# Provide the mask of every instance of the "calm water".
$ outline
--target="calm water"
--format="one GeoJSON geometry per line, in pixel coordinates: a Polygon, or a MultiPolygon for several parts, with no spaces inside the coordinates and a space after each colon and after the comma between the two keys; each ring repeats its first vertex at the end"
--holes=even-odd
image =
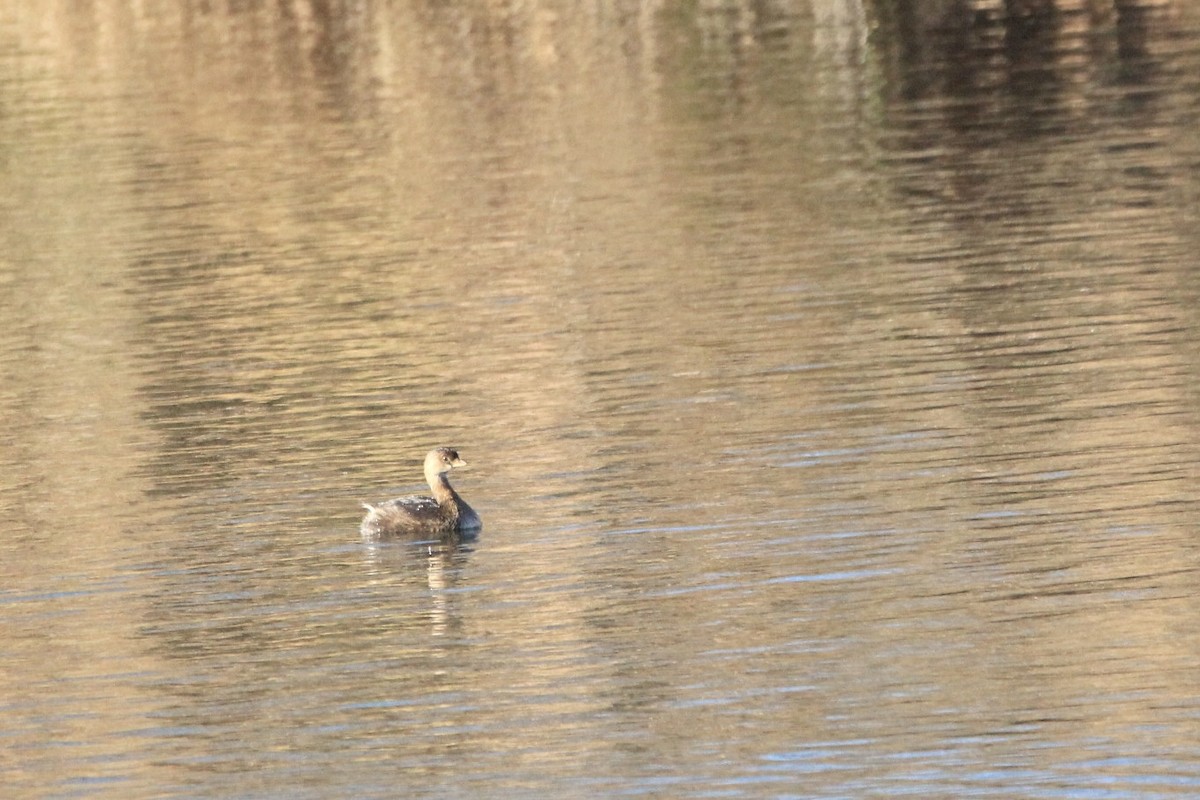
{"type": "Polygon", "coordinates": [[[1186,3],[1103,3],[1030,22],[977,15],[974,25],[937,27],[935,1],[910,18],[883,2],[569,4],[44,2],[13,0],[0,13],[0,784],[9,798],[924,797],[1152,798],[1200,795],[1200,556],[1197,458],[1200,454],[1200,15],[1186,3]],[[455,483],[486,522],[471,543],[362,543],[357,502],[419,490],[422,453],[452,443],[472,465],[455,483]]]}

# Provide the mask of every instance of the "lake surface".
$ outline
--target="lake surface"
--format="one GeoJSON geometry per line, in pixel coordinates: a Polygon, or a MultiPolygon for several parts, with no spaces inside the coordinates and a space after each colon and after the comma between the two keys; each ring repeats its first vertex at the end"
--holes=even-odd
{"type": "Polygon", "coordinates": [[[0,10],[0,777],[7,798],[927,797],[1150,798],[1200,795],[1200,270],[1200,14],[1187,3],[1070,3],[1046,17],[1005,19],[988,3],[953,21],[926,5],[854,2],[554,4],[41,2],[16,0],[0,10]],[[359,502],[420,491],[424,451],[453,444],[471,466],[453,477],[486,526],[469,541],[361,541],[359,502]]]}

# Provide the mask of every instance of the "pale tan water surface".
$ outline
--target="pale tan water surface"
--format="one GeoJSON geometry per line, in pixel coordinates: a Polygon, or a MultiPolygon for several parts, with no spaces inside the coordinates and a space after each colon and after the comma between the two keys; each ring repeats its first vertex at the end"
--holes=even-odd
{"type": "Polygon", "coordinates": [[[773,797],[1194,797],[1200,794],[1200,396],[1200,16],[1189,4],[1078,2],[1040,18],[1001,20],[992,5],[825,0],[773,3],[67,2],[13,0],[0,9],[0,778],[8,798],[773,797]],[[418,491],[424,451],[454,444],[471,465],[455,482],[485,521],[470,543],[362,543],[358,502],[418,491]]]}

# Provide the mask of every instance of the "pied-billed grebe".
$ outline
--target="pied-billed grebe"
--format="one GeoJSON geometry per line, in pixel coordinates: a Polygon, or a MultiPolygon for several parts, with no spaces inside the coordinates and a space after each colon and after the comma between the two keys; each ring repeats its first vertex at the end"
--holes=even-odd
{"type": "Polygon", "coordinates": [[[424,461],[424,477],[432,489],[433,497],[414,496],[398,498],[377,504],[363,504],[367,511],[360,528],[361,534],[370,538],[411,535],[443,535],[482,528],[480,518],[450,485],[447,475],[452,468],[467,466],[454,449],[438,448],[429,452],[424,461]]]}

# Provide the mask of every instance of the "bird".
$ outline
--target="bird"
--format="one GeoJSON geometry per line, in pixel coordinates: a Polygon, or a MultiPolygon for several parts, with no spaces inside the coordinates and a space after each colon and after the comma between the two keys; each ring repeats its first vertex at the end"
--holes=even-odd
{"type": "Polygon", "coordinates": [[[367,510],[360,527],[361,536],[369,539],[415,535],[431,535],[446,536],[479,529],[483,526],[480,517],[458,494],[449,483],[448,474],[453,468],[465,467],[466,463],[454,448],[438,447],[428,452],[424,460],[424,476],[432,491],[432,496],[409,496],[389,500],[376,504],[362,503],[367,510]]]}

